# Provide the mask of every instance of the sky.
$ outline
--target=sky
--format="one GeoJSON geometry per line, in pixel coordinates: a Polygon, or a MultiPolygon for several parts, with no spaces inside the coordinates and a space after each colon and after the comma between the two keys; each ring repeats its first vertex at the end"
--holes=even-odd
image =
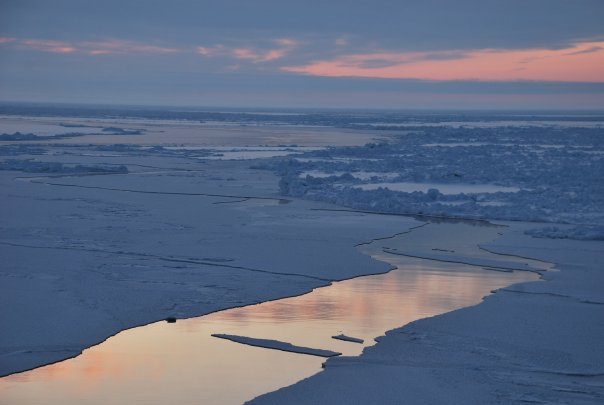
{"type": "Polygon", "coordinates": [[[604,0],[383,0],[364,1],[342,0],[218,0],[128,0],[0,0],[0,101],[196,106],[342,108],[464,109],[604,109],[604,0]]]}

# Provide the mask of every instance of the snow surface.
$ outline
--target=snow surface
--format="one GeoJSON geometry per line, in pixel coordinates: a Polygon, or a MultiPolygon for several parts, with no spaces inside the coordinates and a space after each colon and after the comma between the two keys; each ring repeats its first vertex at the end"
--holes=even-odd
{"type": "Polygon", "coordinates": [[[570,227],[556,226],[551,226],[528,230],[527,234],[534,237],[543,238],[568,239],[583,240],[604,240],[604,226],[598,225],[585,225],[581,226],[574,226],[570,227]]]}
{"type": "MultiPolygon", "coordinates": [[[[8,111],[10,128],[0,128],[9,137],[0,143],[2,209],[0,213],[0,319],[8,332],[0,334],[0,376],[74,356],[118,331],[173,316],[181,318],[303,293],[333,281],[389,270],[389,266],[358,253],[355,244],[400,233],[419,224],[412,218],[393,214],[409,214],[436,221],[439,216],[540,222],[536,224],[510,222],[500,239],[482,248],[504,255],[511,254],[555,263],[558,271],[543,272],[544,282],[510,286],[485,299],[482,304],[409,324],[386,334],[359,358],[337,357],[326,362],[326,371],[294,385],[256,399],[255,403],[462,403],[600,403],[604,395],[604,271],[604,242],[599,241],[604,220],[604,143],[600,117],[562,115],[522,117],[482,114],[460,117],[387,113],[314,113],[278,116],[220,112],[128,112],[130,121],[112,118],[115,113],[68,112],[78,119],[55,118],[25,117],[18,107],[8,111]],[[275,146],[340,146],[251,162],[236,160],[210,160],[212,147],[275,146]],[[145,131],[140,135],[112,133],[45,140],[11,138],[15,132],[41,134],[44,128],[28,129],[24,124],[54,126],[47,134],[58,135],[56,124],[62,123],[145,131]],[[358,186],[388,182],[461,186],[488,184],[520,191],[446,194],[436,188],[408,193],[384,189],[362,190],[358,186]],[[216,128],[200,125],[200,121],[221,122],[216,128]],[[359,172],[376,174],[369,178],[352,175],[359,172]],[[313,171],[334,175],[312,177],[313,171]],[[466,122],[457,127],[445,123],[466,122]]],[[[434,259],[467,258],[463,245],[450,252],[400,252],[434,259]]]]}
{"type": "Polygon", "coordinates": [[[402,135],[388,143],[373,143],[361,147],[333,148],[304,154],[301,158],[278,159],[256,166],[274,171],[281,176],[280,190],[285,195],[328,202],[356,209],[392,213],[418,213],[447,216],[581,224],[604,224],[604,182],[600,181],[604,169],[604,137],[602,128],[557,128],[521,127],[489,129],[436,127],[402,135]],[[370,172],[375,174],[369,179],[356,176],[357,172],[370,172]],[[489,190],[485,185],[495,186],[489,190]],[[448,146],[435,146],[444,143],[448,146]]]}
{"type": "Polygon", "coordinates": [[[295,353],[317,356],[322,357],[327,357],[327,358],[341,355],[341,353],[328,350],[305,347],[290,344],[291,343],[268,339],[262,339],[226,334],[212,334],[212,336],[228,340],[235,342],[263,348],[279,350],[295,353]]]}
{"type": "Polygon", "coordinates": [[[466,194],[485,194],[501,192],[504,193],[513,193],[521,190],[514,187],[505,187],[487,184],[450,184],[428,183],[393,182],[384,182],[382,183],[371,183],[358,185],[357,188],[364,190],[375,190],[379,188],[388,189],[394,191],[401,191],[409,193],[416,192],[422,192],[426,193],[433,189],[438,193],[445,195],[466,194]]]}

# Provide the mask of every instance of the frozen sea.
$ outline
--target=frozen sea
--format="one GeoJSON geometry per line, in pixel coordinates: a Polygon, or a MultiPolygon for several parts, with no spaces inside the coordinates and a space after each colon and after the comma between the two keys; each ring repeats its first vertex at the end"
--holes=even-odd
{"type": "Polygon", "coordinates": [[[393,403],[405,398],[413,403],[524,402],[599,403],[604,396],[603,322],[604,202],[604,115],[599,113],[532,112],[434,113],[416,112],[196,110],[16,105],[0,105],[0,181],[2,185],[0,319],[9,329],[0,339],[0,402],[13,404],[58,403],[200,402],[239,403],[255,398],[257,403],[393,403]],[[343,354],[327,359],[310,355],[326,350],[343,354]],[[331,338],[339,334],[364,340],[362,344],[331,338]],[[220,339],[211,334],[238,335],[237,342],[220,339]],[[306,354],[286,352],[291,347],[305,348],[306,354]],[[266,348],[244,345],[262,341],[266,348]]]}

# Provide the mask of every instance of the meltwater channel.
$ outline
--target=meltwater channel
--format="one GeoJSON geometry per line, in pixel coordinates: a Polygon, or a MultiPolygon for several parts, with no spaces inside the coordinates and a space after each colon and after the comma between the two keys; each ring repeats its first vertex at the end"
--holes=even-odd
{"type": "Polygon", "coordinates": [[[485,223],[429,223],[409,233],[359,246],[362,252],[397,268],[385,274],[364,276],[331,284],[304,295],[222,311],[173,323],[160,322],[124,331],[85,351],[78,357],[0,379],[0,402],[8,404],[117,404],[134,403],[157,404],[173,403],[184,404],[240,404],[257,396],[292,384],[321,371],[326,358],[246,345],[214,337],[211,334],[225,334],[283,341],[296,345],[339,352],[346,356],[359,356],[365,346],[375,345],[375,338],[412,321],[476,304],[493,290],[517,283],[539,279],[534,272],[509,270],[522,267],[545,270],[548,265],[528,259],[497,255],[480,249],[479,245],[495,240],[503,228],[485,223]],[[363,343],[336,340],[331,337],[340,334],[362,339],[363,343]],[[455,260],[441,261],[444,254],[455,260]]]}

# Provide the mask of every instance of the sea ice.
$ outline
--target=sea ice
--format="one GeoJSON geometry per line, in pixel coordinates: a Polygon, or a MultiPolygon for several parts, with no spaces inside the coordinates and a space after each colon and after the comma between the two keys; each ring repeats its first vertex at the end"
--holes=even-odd
{"type": "MultiPolygon", "coordinates": [[[[513,285],[490,296],[481,305],[418,321],[390,332],[358,359],[338,357],[327,361],[326,372],[256,400],[261,403],[399,402],[402,397],[412,403],[498,403],[525,400],[545,402],[600,403],[604,393],[601,385],[604,333],[602,282],[604,206],[602,117],[520,117],[471,113],[458,121],[447,114],[315,113],[273,116],[217,111],[193,112],[129,111],[129,119],[116,119],[113,111],[93,112],[54,106],[55,118],[2,117],[0,130],[9,136],[0,142],[2,202],[0,310],[8,332],[0,335],[0,375],[71,357],[120,330],[170,317],[185,318],[223,309],[303,293],[334,280],[387,271],[390,267],[358,253],[353,245],[407,231],[418,222],[396,214],[472,218],[540,222],[512,222],[500,238],[482,247],[497,254],[522,256],[556,263],[557,272],[540,272],[545,282],[513,285]],[[200,159],[211,155],[210,147],[260,147],[292,144],[328,148],[249,162],[200,159]],[[387,181],[398,183],[495,186],[520,190],[448,194],[433,188],[410,192],[358,189],[387,181]],[[14,132],[56,135],[85,121],[96,128],[82,128],[82,133],[108,127],[145,131],[140,135],[122,133],[88,134],[69,139],[25,140],[14,132]],[[14,181],[25,173],[34,173],[39,180],[14,181]],[[369,179],[356,173],[373,173],[369,179]]],[[[460,243],[450,254],[400,249],[400,253],[441,260],[472,257],[460,243]]],[[[22,116],[28,108],[32,114],[50,115],[37,107],[4,107],[2,112],[22,116]]],[[[499,261],[472,260],[473,265],[500,265],[499,261]]]]}
{"type": "Polygon", "coordinates": [[[342,334],[338,335],[331,336],[333,337],[331,338],[336,339],[350,342],[357,343],[362,343],[365,341],[362,339],[353,337],[342,334]]]}
{"type": "Polygon", "coordinates": [[[341,353],[328,350],[311,348],[293,345],[291,343],[267,339],[261,339],[242,336],[223,334],[212,334],[212,336],[219,338],[230,340],[234,342],[260,347],[285,351],[295,353],[324,357],[332,357],[341,355],[341,353]]]}

